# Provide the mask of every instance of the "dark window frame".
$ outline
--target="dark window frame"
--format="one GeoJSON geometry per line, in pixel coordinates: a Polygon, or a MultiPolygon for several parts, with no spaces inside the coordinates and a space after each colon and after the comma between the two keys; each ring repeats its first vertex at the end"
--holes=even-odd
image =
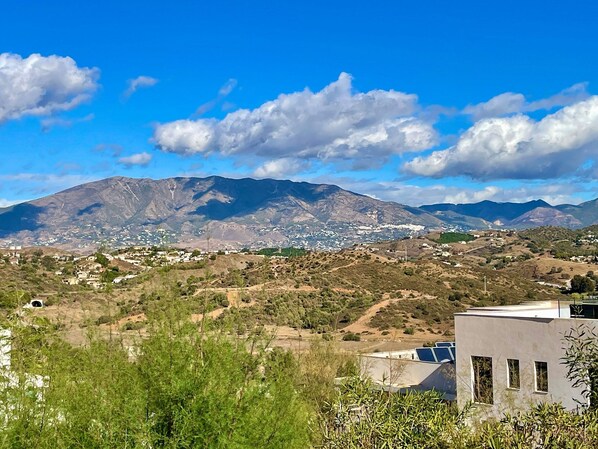
{"type": "Polygon", "coordinates": [[[509,389],[520,390],[521,386],[521,376],[520,363],[519,359],[507,359],[507,385],[509,389]]]}
{"type": "Polygon", "coordinates": [[[534,364],[535,381],[534,385],[536,393],[548,393],[549,384],[548,373],[548,366],[547,362],[541,361],[535,361],[534,364]]]}
{"type": "Polygon", "coordinates": [[[492,357],[484,356],[471,356],[473,389],[472,394],[474,403],[481,404],[492,405],[494,404],[493,395],[494,384],[493,373],[493,368],[492,357]]]}

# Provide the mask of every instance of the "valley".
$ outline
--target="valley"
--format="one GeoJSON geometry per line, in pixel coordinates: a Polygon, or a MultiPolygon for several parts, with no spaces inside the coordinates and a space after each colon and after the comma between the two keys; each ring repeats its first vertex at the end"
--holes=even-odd
{"type": "Polygon", "coordinates": [[[7,317],[16,312],[29,322],[55,326],[69,343],[83,344],[90,329],[94,328],[107,337],[117,335],[131,341],[142,335],[150,317],[160,311],[164,304],[173,303],[199,325],[205,320],[225,333],[241,336],[259,329],[271,335],[276,345],[299,350],[314,338],[333,341],[347,351],[380,351],[404,349],[453,338],[453,314],[474,306],[508,305],[537,300],[569,300],[572,296],[564,293],[575,275],[583,276],[598,269],[597,244],[593,228],[575,231],[558,228],[542,228],[531,231],[478,231],[468,234],[448,233],[432,233],[421,237],[357,245],[338,251],[313,251],[289,257],[278,255],[276,250],[268,251],[269,257],[250,250],[212,253],[172,248],[132,248],[81,256],[47,248],[6,251],[0,265],[0,274],[5,281],[1,288],[3,312],[7,317]],[[34,298],[43,298],[44,307],[23,309],[23,304],[34,298]]]}

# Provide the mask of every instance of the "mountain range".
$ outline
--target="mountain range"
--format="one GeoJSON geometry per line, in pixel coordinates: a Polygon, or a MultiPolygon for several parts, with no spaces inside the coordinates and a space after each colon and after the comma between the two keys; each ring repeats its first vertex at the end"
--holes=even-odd
{"type": "Polygon", "coordinates": [[[441,204],[413,207],[379,200],[331,185],[268,179],[233,179],[214,176],[206,178],[173,178],[158,180],[115,177],[85,184],[35,200],[0,209],[0,245],[49,245],[74,249],[86,249],[99,245],[112,247],[136,245],[174,244],[215,249],[290,245],[324,249],[338,248],[361,242],[398,238],[430,230],[463,230],[496,228],[522,228],[549,225],[584,227],[598,222],[598,199],[577,205],[552,206],[541,200],[524,203],[497,203],[488,201],[472,204],[441,204]]]}

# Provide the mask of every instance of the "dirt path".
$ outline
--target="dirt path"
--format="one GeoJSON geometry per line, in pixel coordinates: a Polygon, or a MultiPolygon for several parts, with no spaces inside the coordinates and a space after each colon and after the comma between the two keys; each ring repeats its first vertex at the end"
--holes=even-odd
{"type": "Polygon", "coordinates": [[[400,300],[395,298],[393,299],[387,299],[380,302],[374,305],[367,309],[363,315],[358,318],[355,322],[345,327],[344,330],[348,332],[360,333],[366,330],[371,330],[371,327],[369,325],[369,321],[375,316],[378,311],[392,303],[400,300]]]}
{"type": "Polygon", "coordinates": [[[323,273],[324,274],[329,274],[333,272],[337,271],[341,269],[350,267],[355,265],[360,261],[356,260],[344,265],[335,267],[323,273]]]}
{"type": "MultiPolygon", "coordinates": [[[[218,308],[212,311],[207,313],[206,316],[214,319],[218,317],[223,314],[225,310],[233,308],[243,308],[250,307],[255,305],[256,301],[246,302],[241,301],[241,293],[248,290],[252,288],[250,287],[246,288],[225,289],[222,291],[226,291],[227,297],[228,302],[229,300],[229,307],[224,307],[218,308]]],[[[198,322],[203,319],[203,314],[192,314],[190,319],[194,322],[198,322]]],[[[213,289],[210,291],[220,291],[217,289],[213,289]]]]}

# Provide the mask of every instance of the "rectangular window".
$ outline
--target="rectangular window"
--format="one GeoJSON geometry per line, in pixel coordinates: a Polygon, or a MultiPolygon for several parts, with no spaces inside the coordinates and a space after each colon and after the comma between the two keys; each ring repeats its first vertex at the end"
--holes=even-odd
{"type": "Polygon", "coordinates": [[[548,371],[547,362],[535,361],[535,390],[538,392],[548,392],[548,371]]]}
{"type": "Polygon", "coordinates": [[[514,389],[520,389],[520,371],[519,360],[515,359],[507,359],[508,387],[514,389]]]}
{"type": "Polygon", "coordinates": [[[493,404],[493,388],[492,365],[492,357],[474,356],[471,357],[473,372],[473,401],[477,403],[489,404],[493,404]]]}

